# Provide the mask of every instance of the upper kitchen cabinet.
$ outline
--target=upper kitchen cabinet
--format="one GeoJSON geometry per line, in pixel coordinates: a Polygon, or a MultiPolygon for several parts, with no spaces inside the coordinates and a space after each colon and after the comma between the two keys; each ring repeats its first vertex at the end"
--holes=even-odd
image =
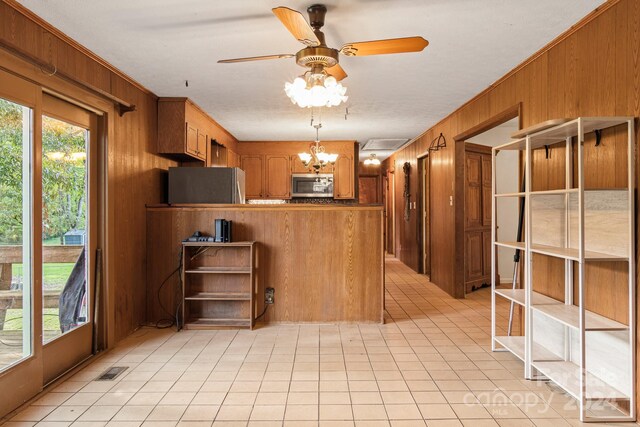
{"type": "Polygon", "coordinates": [[[266,155],[265,158],[266,171],[265,176],[265,182],[266,198],[283,199],[287,199],[291,198],[291,184],[290,161],[288,155],[266,155]]]}
{"type": "Polygon", "coordinates": [[[259,199],[265,197],[264,187],[263,183],[264,179],[264,156],[259,154],[255,154],[251,155],[242,155],[240,158],[241,168],[245,173],[245,195],[247,199],[259,199]]]}
{"type": "Polygon", "coordinates": [[[279,155],[247,154],[241,156],[241,168],[245,173],[245,187],[246,197],[252,199],[291,199],[291,177],[289,156],[285,155],[279,155]]]}
{"type": "MultiPolygon", "coordinates": [[[[291,174],[307,174],[314,173],[299,160],[298,153],[303,152],[309,152],[312,143],[307,141],[248,141],[237,143],[237,149],[241,156],[241,167],[246,173],[246,192],[248,198],[277,199],[291,199],[291,174]],[[248,182],[252,182],[251,190],[248,182]]],[[[321,173],[334,174],[334,199],[354,199],[356,194],[354,186],[357,181],[355,177],[356,169],[353,160],[357,158],[357,149],[354,141],[326,141],[322,142],[328,152],[337,153],[338,159],[335,165],[326,167],[321,173]]]]}
{"type": "Polygon", "coordinates": [[[211,154],[211,140],[227,148],[234,148],[237,143],[234,137],[218,124],[192,101],[187,98],[158,98],[158,153],[170,155],[178,160],[187,161],[199,160],[210,166],[212,160],[208,158],[211,154]]]}
{"type": "Polygon", "coordinates": [[[353,199],[355,196],[354,181],[354,156],[342,155],[338,157],[338,158],[334,167],[334,199],[353,199]]]}

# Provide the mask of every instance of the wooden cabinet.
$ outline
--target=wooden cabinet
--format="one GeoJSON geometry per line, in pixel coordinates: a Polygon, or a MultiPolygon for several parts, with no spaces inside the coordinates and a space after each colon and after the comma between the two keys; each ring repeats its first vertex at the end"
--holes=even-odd
{"type": "Polygon", "coordinates": [[[291,198],[291,171],[290,160],[288,155],[241,155],[241,168],[245,173],[245,187],[246,197],[252,199],[262,198],[265,199],[287,199],[291,198]]]}
{"type": "Polygon", "coordinates": [[[291,171],[289,155],[266,155],[265,158],[265,198],[282,199],[287,199],[291,198],[291,171]]]}
{"type": "Polygon", "coordinates": [[[354,160],[352,156],[340,155],[338,158],[334,167],[334,199],[354,199],[354,160]]]}
{"type": "MultiPolygon", "coordinates": [[[[247,197],[251,198],[276,199],[291,199],[291,175],[312,173],[300,160],[297,153],[308,152],[312,143],[307,141],[248,141],[237,144],[237,149],[240,154],[240,166],[245,172],[247,178],[246,189],[247,197]],[[257,181],[262,173],[262,182],[257,181]]],[[[334,173],[334,199],[354,199],[357,192],[355,186],[358,182],[355,174],[356,168],[353,160],[357,158],[357,154],[354,141],[328,141],[323,143],[328,153],[338,153],[338,159],[335,165],[326,167],[321,173],[334,173]]]]}
{"type": "Polygon", "coordinates": [[[164,154],[171,154],[182,160],[194,159],[207,161],[207,147],[209,140],[208,117],[198,109],[189,100],[169,98],[158,100],[158,152],[164,154]]]}
{"type": "Polygon", "coordinates": [[[305,166],[303,162],[302,162],[297,154],[290,156],[291,172],[296,174],[300,174],[309,173],[309,170],[307,166],[305,166]]]}
{"type": "Polygon", "coordinates": [[[204,130],[198,129],[197,143],[196,152],[196,156],[201,159],[206,160],[208,140],[208,136],[204,130]]]}
{"type": "Polygon", "coordinates": [[[158,153],[170,155],[180,161],[187,161],[200,160],[210,167],[212,160],[208,157],[211,153],[211,144],[216,143],[227,148],[238,144],[234,137],[230,134],[188,98],[159,98],[158,103],[158,138],[157,149],[158,153]]]}
{"type": "Polygon", "coordinates": [[[198,130],[197,128],[186,123],[186,145],[185,152],[192,155],[196,156],[198,149],[198,130]]]}
{"type": "Polygon", "coordinates": [[[264,196],[263,186],[264,164],[264,156],[260,155],[241,155],[241,168],[245,173],[245,198],[250,199],[263,198],[264,196]]]}

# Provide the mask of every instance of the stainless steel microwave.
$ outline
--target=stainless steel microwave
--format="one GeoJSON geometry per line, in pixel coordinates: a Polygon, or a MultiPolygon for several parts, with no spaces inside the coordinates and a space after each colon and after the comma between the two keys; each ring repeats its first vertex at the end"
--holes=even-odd
{"type": "Polygon", "coordinates": [[[333,186],[333,174],[292,174],[292,197],[299,197],[314,198],[321,197],[332,198],[334,193],[333,186]]]}

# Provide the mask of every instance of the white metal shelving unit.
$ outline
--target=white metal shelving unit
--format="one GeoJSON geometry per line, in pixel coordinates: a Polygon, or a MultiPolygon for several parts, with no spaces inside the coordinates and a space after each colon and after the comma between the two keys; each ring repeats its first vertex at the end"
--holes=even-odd
{"type": "Polygon", "coordinates": [[[528,379],[549,379],[579,401],[581,422],[608,422],[635,421],[636,367],[636,304],[635,291],[634,154],[635,140],[634,119],[630,117],[611,117],[591,118],[581,117],[542,130],[493,148],[492,255],[492,351],[509,351],[524,362],[524,376],[528,379]],[[625,189],[586,189],[583,150],[585,134],[621,125],[627,128],[628,183],[625,189]],[[628,325],[585,309],[585,266],[589,263],[606,263],[623,262],[628,268],[628,325]],[[565,156],[565,188],[543,191],[532,191],[532,150],[559,143],[565,143],[565,153],[578,153],[565,156]],[[564,302],[534,291],[536,280],[533,274],[532,262],[535,254],[564,260],[564,302]],[[524,153],[525,191],[516,193],[497,193],[496,158],[502,150],[518,150],[524,153]],[[514,198],[525,201],[523,242],[497,240],[496,220],[499,199],[514,198]],[[524,280],[519,289],[503,289],[496,285],[497,258],[496,251],[502,248],[521,250],[524,280]],[[524,336],[500,336],[496,334],[496,298],[502,298],[522,308],[524,324],[524,336]],[[574,163],[577,169],[574,180],[574,163]]]}

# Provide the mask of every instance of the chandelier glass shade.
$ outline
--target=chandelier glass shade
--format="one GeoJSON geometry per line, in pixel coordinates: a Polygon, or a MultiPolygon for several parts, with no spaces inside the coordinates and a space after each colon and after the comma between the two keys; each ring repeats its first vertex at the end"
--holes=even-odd
{"type": "Polygon", "coordinates": [[[324,146],[320,145],[319,134],[319,130],[323,125],[319,123],[313,126],[316,130],[316,141],[310,145],[309,152],[298,153],[298,157],[305,167],[314,172],[319,173],[325,169],[329,165],[333,166],[338,158],[338,154],[332,153],[327,153],[324,146]]]}
{"type": "Polygon", "coordinates": [[[305,75],[297,77],[292,83],[288,82],[285,83],[285,93],[290,99],[292,103],[304,108],[337,106],[346,101],[349,97],[345,95],[347,88],[343,86],[333,76],[327,75],[324,71],[319,73],[313,72],[307,72],[305,75]]]}
{"type": "Polygon", "coordinates": [[[310,147],[309,152],[304,152],[298,154],[300,160],[305,166],[315,173],[319,173],[325,169],[329,165],[333,166],[338,158],[338,154],[334,153],[326,153],[324,146],[320,145],[319,141],[315,141],[310,147]]]}

